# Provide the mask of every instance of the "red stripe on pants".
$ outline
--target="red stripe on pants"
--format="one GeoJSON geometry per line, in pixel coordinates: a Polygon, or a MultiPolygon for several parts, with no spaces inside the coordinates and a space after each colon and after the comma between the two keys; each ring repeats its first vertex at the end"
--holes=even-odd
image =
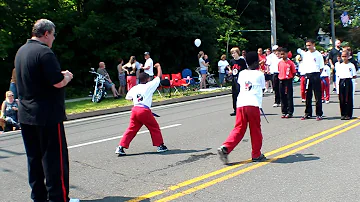
{"type": "Polygon", "coordinates": [[[306,99],[305,90],[305,86],[306,80],[305,76],[301,76],[300,83],[301,93],[301,97],[302,99],[306,99]]]}
{"type": "Polygon", "coordinates": [[[236,116],[236,121],[235,126],[226,140],[223,144],[227,149],[229,153],[234,149],[243,138],[245,133],[247,129],[247,125],[249,124],[252,148],[252,158],[257,158],[261,155],[262,139],[263,139],[261,131],[260,116],[260,111],[259,107],[251,106],[245,106],[237,108],[236,116]]]}
{"type": "Polygon", "coordinates": [[[330,97],[329,90],[330,92],[330,82],[329,77],[325,77],[327,78],[324,78],[327,84],[325,86],[325,84],[322,79],[321,82],[322,96],[322,100],[324,100],[329,101],[330,97]],[[324,97],[324,92],[327,95],[325,96],[324,97]]]}
{"type": "Polygon", "coordinates": [[[127,90],[129,91],[132,87],[136,85],[136,76],[128,76],[126,77],[127,83],[127,90]]]}
{"type": "Polygon", "coordinates": [[[62,190],[63,192],[64,202],[67,202],[66,190],[64,182],[64,173],[63,166],[64,168],[63,160],[62,145],[61,128],[60,124],[58,124],[58,136],[59,140],[60,154],[60,177],[62,190]]]}
{"type": "Polygon", "coordinates": [[[151,111],[152,110],[142,107],[138,106],[134,106],[132,109],[132,113],[131,113],[129,126],[123,135],[123,136],[120,141],[119,145],[125,148],[129,148],[129,146],[132,140],[143,125],[147,127],[150,132],[151,138],[152,138],[153,146],[159,146],[164,143],[163,142],[162,134],[161,133],[160,128],[151,111]]]}

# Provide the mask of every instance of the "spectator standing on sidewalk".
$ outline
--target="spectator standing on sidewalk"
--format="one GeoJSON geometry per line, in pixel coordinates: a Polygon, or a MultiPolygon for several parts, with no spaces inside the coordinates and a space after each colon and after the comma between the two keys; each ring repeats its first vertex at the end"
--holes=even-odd
{"type": "Polygon", "coordinates": [[[14,95],[14,99],[17,99],[18,97],[17,89],[16,84],[16,70],[17,69],[13,68],[12,73],[12,75],[10,83],[9,91],[13,91],[12,92],[14,95]]]}
{"type": "Polygon", "coordinates": [[[153,80],[154,76],[153,66],[154,68],[154,66],[152,58],[151,59],[150,54],[149,52],[145,52],[144,55],[144,57],[146,61],[144,65],[144,66],[141,67],[144,71],[146,73],[150,76],[150,80],[153,80]]]}

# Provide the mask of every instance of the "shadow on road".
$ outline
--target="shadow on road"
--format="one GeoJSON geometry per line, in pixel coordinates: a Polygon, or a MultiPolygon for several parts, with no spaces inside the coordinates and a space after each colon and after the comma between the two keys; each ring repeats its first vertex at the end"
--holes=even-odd
{"type": "Polygon", "coordinates": [[[319,160],[320,158],[316,156],[313,155],[315,154],[295,154],[270,162],[273,163],[282,163],[286,164],[287,163],[293,163],[306,161],[319,160]]]}
{"type": "Polygon", "coordinates": [[[206,149],[198,150],[188,150],[174,149],[170,149],[166,152],[161,153],[155,152],[146,152],[134,154],[128,154],[125,156],[132,156],[143,155],[147,155],[151,154],[150,155],[154,154],[159,155],[167,155],[176,154],[193,153],[202,152],[207,151],[213,149],[211,148],[204,148],[206,149]]]}
{"type": "MultiPolygon", "coordinates": [[[[79,200],[82,202],[124,202],[132,199],[136,199],[133,197],[129,197],[113,196],[109,196],[111,197],[106,197],[102,199],[83,200],[79,200]]],[[[150,199],[144,198],[144,199],[140,201],[144,202],[150,202],[150,199]]]]}

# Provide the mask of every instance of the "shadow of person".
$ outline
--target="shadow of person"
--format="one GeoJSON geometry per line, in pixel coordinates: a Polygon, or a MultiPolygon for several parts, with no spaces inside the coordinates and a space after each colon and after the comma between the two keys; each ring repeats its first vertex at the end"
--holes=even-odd
{"type": "MultiPolygon", "coordinates": [[[[98,199],[82,200],[79,201],[83,202],[123,202],[133,199],[135,199],[135,197],[130,197],[114,196],[109,196],[111,197],[106,197],[102,199],[98,199]]],[[[150,199],[146,198],[145,198],[140,201],[144,202],[150,202],[150,199]]]]}
{"type": "Polygon", "coordinates": [[[294,155],[290,155],[283,158],[281,158],[271,162],[272,163],[284,163],[282,164],[291,163],[307,161],[317,160],[321,158],[318,157],[313,155],[315,154],[292,154],[294,155]]]}
{"type": "Polygon", "coordinates": [[[130,154],[132,153],[126,155],[126,156],[130,156],[145,155],[150,155],[148,154],[153,155],[153,154],[160,155],[165,155],[178,154],[195,153],[207,151],[213,149],[211,148],[204,148],[206,149],[196,150],[189,150],[173,149],[169,149],[168,151],[159,153],[160,152],[146,152],[134,154],[130,154]]]}

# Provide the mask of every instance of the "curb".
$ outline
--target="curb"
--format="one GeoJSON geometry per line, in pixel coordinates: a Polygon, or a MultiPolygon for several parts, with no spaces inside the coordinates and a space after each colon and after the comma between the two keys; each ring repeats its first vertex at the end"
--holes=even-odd
{"type": "MultiPolygon", "coordinates": [[[[167,105],[175,103],[190,101],[200,99],[225,95],[231,94],[231,90],[223,90],[225,91],[212,93],[203,94],[192,96],[188,96],[161,101],[154,102],[152,103],[152,107],[154,107],[162,105],[167,105]]],[[[132,110],[130,109],[134,106],[131,105],[127,106],[108,109],[89,112],[80,113],[67,115],[67,121],[79,119],[83,118],[87,118],[97,116],[116,113],[128,111],[132,110]]]]}

